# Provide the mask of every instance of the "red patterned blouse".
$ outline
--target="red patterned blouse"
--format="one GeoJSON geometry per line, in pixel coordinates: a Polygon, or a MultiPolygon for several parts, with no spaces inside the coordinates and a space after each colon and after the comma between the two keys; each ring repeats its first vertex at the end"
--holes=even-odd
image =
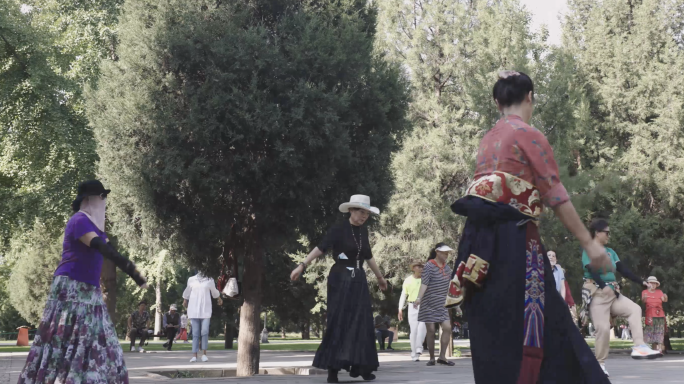
{"type": "Polygon", "coordinates": [[[555,207],[569,200],[569,196],[559,177],[558,166],[554,158],[552,149],[543,133],[525,123],[520,117],[513,115],[508,115],[499,120],[496,124],[481,140],[478,152],[475,179],[489,175],[496,171],[507,173],[520,178],[536,186],[545,205],[555,207]]]}

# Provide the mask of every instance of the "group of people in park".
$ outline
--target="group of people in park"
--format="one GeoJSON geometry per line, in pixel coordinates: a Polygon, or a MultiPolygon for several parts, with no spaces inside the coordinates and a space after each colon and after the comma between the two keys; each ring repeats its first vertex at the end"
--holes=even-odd
{"type": "MultiPolygon", "coordinates": [[[[644,282],[629,271],[612,249],[605,247],[611,234],[607,221],[595,220],[588,230],[578,215],[562,182],[552,149],[543,133],[529,125],[534,108],[534,85],[529,76],[519,71],[502,71],[493,87],[493,99],[502,116],[480,141],[473,180],[462,197],[451,205],[452,212],[466,218],[457,251],[442,242],[431,247],[427,263],[412,263],[413,275],[404,282],[402,300],[408,300],[412,359],[418,361],[423,351],[421,337],[425,334],[430,357],[427,366],[455,364],[446,359],[444,346],[435,357],[435,329],[442,328],[441,345],[447,346],[452,333],[448,309],[460,305],[468,320],[475,383],[522,384],[551,383],[610,383],[604,363],[608,353],[608,335],[611,314],[627,318],[635,342],[632,357],[649,358],[661,355],[645,344],[641,324],[641,308],[619,292],[614,271],[649,288],[642,296],[646,304],[646,336],[651,343],[663,333],[662,303],[668,300],[657,288],[657,281],[644,282]],[[565,298],[569,296],[542,245],[539,233],[540,217],[546,205],[581,244],[588,312],[597,328],[596,355],[591,351],[573,320],[565,298]],[[453,265],[448,256],[455,251],[453,265]]],[[[108,192],[98,180],[80,183],[71,218],[66,225],[62,259],[54,275],[43,316],[18,383],[91,382],[128,383],[128,375],[123,353],[99,287],[103,257],[111,260],[144,289],[148,284],[133,262],[122,256],[110,243],[104,228],[108,192]]],[[[381,291],[389,287],[373,256],[366,221],[380,212],[365,195],[355,195],[338,207],[346,218],[330,228],[322,240],[292,272],[290,278],[296,281],[313,261],[331,251],[334,262],[327,279],[327,329],[312,364],[328,371],[327,383],[337,383],[340,370],[348,371],[350,376],[373,380],[379,365],[371,301],[365,263],[374,274],[381,291]]],[[[200,273],[190,278],[183,296],[193,334],[193,362],[201,349],[203,362],[206,357],[212,299],[222,300],[213,279],[200,273]]],[[[142,306],[130,318],[132,348],[136,337],[144,338],[149,319],[142,306]]],[[[165,318],[169,349],[180,321],[174,307],[165,318]]]]}

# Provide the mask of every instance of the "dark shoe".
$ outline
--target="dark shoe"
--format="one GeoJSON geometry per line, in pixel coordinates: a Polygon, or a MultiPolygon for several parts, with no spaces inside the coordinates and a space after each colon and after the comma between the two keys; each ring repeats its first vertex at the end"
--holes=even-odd
{"type": "Polygon", "coordinates": [[[387,347],[387,350],[389,351],[393,351],[395,350],[391,347],[387,347]]]}
{"type": "Polygon", "coordinates": [[[365,374],[367,375],[362,375],[362,378],[366,381],[370,381],[375,380],[376,376],[373,374],[365,374]]]}
{"type": "Polygon", "coordinates": [[[430,366],[435,366],[435,360],[431,360],[425,365],[430,366]]]}
{"type": "Polygon", "coordinates": [[[438,359],[437,362],[438,364],[450,366],[454,366],[455,364],[455,363],[451,361],[441,360],[443,359],[438,359]]]}
{"type": "Polygon", "coordinates": [[[359,366],[352,366],[349,372],[350,377],[355,378],[359,377],[361,375],[359,370],[358,367],[359,366]]]}
{"type": "Polygon", "coordinates": [[[168,348],[168,342],[167,342],[163,344],[164,349],[165,348],[168,348]]]}
{"type": "Polygon", "coordinates": [[[339,383],[338,376],[338,371],[336,370],[328,370],[328,374],[327,383],[339,383]]]}

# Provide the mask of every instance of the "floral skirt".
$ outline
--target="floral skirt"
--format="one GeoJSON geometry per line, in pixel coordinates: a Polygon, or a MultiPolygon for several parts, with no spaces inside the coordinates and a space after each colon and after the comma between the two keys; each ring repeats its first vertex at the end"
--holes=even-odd
{"type": "Polygon", "coordinates": [[[661,317],[653,317],[652,320],[652,325],[645,325],[643,330],[644,332],[644,340],[646,344],[651,344],[656,343],[661,344],[664,342],[665,324],[665,318],[661,317]]]}
{"type": "Polygon", "coordinates": [[[56,276],[52,283],[40,325],[37,331],[24,368],[17,383],[107,383],[128,384],[128,375],[118,338],[103,300],[100,288],[62,276],[56,276]]]}

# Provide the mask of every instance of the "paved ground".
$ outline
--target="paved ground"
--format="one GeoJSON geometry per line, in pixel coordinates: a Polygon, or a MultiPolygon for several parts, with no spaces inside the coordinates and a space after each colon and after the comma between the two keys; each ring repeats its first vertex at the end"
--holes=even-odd
{"type": "MultiPolygon", "coordinates": [[[[304,376],[283,376],[261,375],[249,378],[185,379],[169,379],[155,375],[150,375],[149,371],[170,370],[208,369],[212,370],[227,369],[234,369],[236,364],[236,351],[210,351],[209,356],[211,360],[206,363],[189,363],[190,356],[187,352],[125,353],[126,362],[130,373],[131,383],[150,384],[161,382],[185,384],[209,384],[220,381],[225,382],[272,383],[325,383],[325,376],[320,375],[304,376]]],[[[417,363],[410,361],[408,353],[380,353],[381,365],[376,383],[403,383],[416,382],[433,384],[444,383],[474,384],[470,358],[451,359],[456,363],[456,367],[427,367],[424,360],[417,363]]],[[[660,384],[684,382],[684,355],[667,356],[661,359],[650,361],[636,361],[626,356],[612,355],[607,363],[613,384],[626,384],[652,382],[660,384]]],[[[313,358],[313,353],[263,351],[261,355],[261,368],[284,367],[309,367],[313,358]]],[[[0,357],[0,384],[15,383],[26,358],[26,353],[2,353],[0,357]]],[[[341,372],[340,379],[345,382],[360,382],[360,380],[353,380],[341,372]]]]}

